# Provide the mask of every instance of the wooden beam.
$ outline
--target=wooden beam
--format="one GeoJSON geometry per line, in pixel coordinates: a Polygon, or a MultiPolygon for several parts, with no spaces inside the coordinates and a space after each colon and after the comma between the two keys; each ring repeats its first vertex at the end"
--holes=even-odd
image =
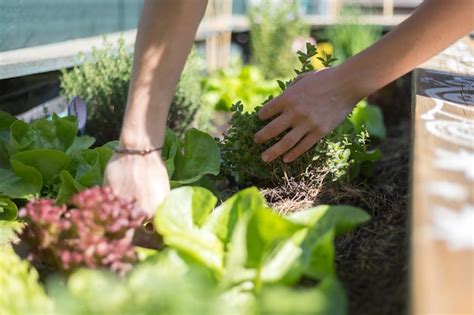
{"type": "Polygon", "coordinates": [[[386,16],[392,16],[394,12],[394,0],[383,0],[383,15],[386,16]]]}
{"type": "Polygon", "coordinates": [[[474,69],[473,65],[474,55],[473,41],[466,37],[416,70],[414,74],[414,88],[413,121],[414,127],[412,201],[412,243],[411,250],[412,314],[474,314],[474,124],[474,69]]]}

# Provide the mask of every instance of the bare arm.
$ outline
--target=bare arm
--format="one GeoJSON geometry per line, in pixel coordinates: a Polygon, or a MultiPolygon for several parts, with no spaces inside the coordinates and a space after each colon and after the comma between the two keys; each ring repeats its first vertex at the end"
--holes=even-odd
{"type": "Polygon", "coordinates": [[[259,113],[260,118],[264,120],[275,118],[255,135],[255,141],[260,144],[267,141],[291,127],[290,132],[281,140],[262,154],[263,161],[271,161],[284,154],[284,162],[291,162],[308,150],[326,134],[335,128],[350,112],[359,100],[411,70],[474,29],[474,0],[425,0],[409,18],[376,43],[337,67],[307,74],[277,98],[267,104],[259,113]]]}
{"type": "MultiPolygon", "coordinates": [[[[207,0],[145,0],[136,38],[133,68],[126,111],[120,138],[120,144],[121,148],[143,150],[162,147],[164,140],[165,127],[170,104],[187,57],[191,49],[199,23],[205,11],[207,0]]],[[[159,150],[144,156],[121,154],[114,154],[108,165],[104,176],[105,184],[109,184],[115,193],[124,197],[136,200],[140,206],[152,215],[158,205],[170,190],[167,172],[159,150]]]]}
{"type": "Polygon", "coordinates": [[[171,102],[186,59],[191,49],[199,23],[205,11],[207,0],[147,0],[144,4],[142,16],[139,25],[135,49],[132,78],[130,86],[128,103],[121,135],[121,143],[126,147],[144,149],[155,147],[160,147],[163,143],[164,133],[169,107],[171,102]]]}
{"type": "Polygon", "coordinates": [[[342,66],[344,72],[358,73],[358,77],[366,77],[357,88],[360,96],[366,96],[408,72],[420,64],[437,54],[474,29],[474,0],[455,0],[451,1],[439,0],[425,0],[406,21],[402,23],[375,44],[349,60],[342,66]]]}

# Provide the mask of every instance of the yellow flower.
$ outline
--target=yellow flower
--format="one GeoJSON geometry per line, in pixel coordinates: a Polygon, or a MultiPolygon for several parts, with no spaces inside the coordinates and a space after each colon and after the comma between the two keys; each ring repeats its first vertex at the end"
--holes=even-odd
{"type": "Polygon", "coordinates": [[[317,54],[311,58],[311,62],[313,66],[316,70],[320,70],[325,68],[325,67],[322,63],[318,58],[318,57],[325,58],[325,55],[333,55],[333,45],[329,42],[318,42],[317,45],[317,54]]]}

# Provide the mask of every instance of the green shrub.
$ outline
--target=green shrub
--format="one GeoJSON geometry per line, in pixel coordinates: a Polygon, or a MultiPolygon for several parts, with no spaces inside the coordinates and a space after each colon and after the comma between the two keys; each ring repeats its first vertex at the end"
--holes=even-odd
{"type": "MultiPolygon", "coordinates": [[[[368,134],[364,125],[367,121],[368,115],[363,116],[364,109],[358,111],[358,119],[347,119],[338,127],[310,150],[305,153],[295,161],[289,164],[283,162],[281,158],[267,164],[261,160],[261,153],[281,139],[282,135],[263,145],[255,145],[253,138],[255,133],[267,124],[257,117],[259,106],[254,112],[246,112],[240,100],[233,106],[230,127],[221,143],[223,162],[222,168],[224,172],[233,176],[239,183],[258,185],[265,187],[282,184],[289,178],[298,178],[309,173],[327,173],[332,181],[348,181],[354,179],[360,172],[369,174],[372,163],[380,158],[379,150],[369,151],[368,146],[368,134]]],[[[307,72],[313,69],[310,58],[316,54],[316,48],[308,43],[306,53],[298,52],[302,68],[297,73],[307,72]]],[[[284,90],[293,82],[291,81],[285,82],[279,81],[280,88],[284,90]]],[[[334,60],[330,59],[323,62],[328,65],[334,60]]],[[[372,119],[379,118],[371,115],[372,119]]]]}
{"type": "MultiPolygon", "coordinates": [[[[88,119],[86,127],[87,132],[93,134],[99,144],[118,139],[120,134],[121,125],[125,109],[131,72],[133,56],[122,38],[115,45],[105,40],[103,49],[94,49],[91,58],[86,60],[84,55],[79,56],[83,64],[75,67],[71,70],[63,70],[61,80],[62,93],[70,99],[75,96],[80,96],[88,104],[88,119]]],[[[201,63],[198,59],[197,54],[192,52],[184,70],[171,105],[168,124],[174,131],[180,134],[192,123],[200,102],[201,90],[201,63]]]]}
{"type": "Polygon", "coordinates": [[[258,4],[250,7],[248,13],[250,24],[250,37],[253,63],[261,68],[266,78],[270,79],[281,78],[285,78],[291,75],[297,61],[292,50],[292,43],[298,37],[309,37],[309,29],[304,23],[299,13],[299,1],[295,0],[279,1],[276,5],[275,1],[269,0],[263,0],[258,4]]]}

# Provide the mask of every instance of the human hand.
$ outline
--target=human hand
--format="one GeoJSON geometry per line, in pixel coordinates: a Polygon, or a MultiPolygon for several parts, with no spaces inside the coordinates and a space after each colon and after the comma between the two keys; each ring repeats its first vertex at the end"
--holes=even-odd
{"type": "Polygon", "coordinates": [[[344,120],[361,98],[351,87],[351,83],[343,73],[336,67],[307,73],[300,75],[291,86],[286,89],[281,95],[269,102],[259,111],[258,115],[261,120],[271,120],[267,125],[255,134],[254,141],[258,144],[264,143],[288,130],[287,134],[278,142],[262,153],[262,160],[270,162],[282,155],[284,162],[288,163],[293,161],[316,144],[321,138],[334,129],[344,120]]]}
{"type": "Polygon", "coordinates": [[[114,154],[107,165],[104,177],[104,184],[110,186],[115,194],[127,199],[132,199],[136,201],[138,206],[142,208],[150,217],[155,213],[157,207],[164,199],[170,190],[169,180],[166,167],[161,157],[161,152],[157,151],[143,156],[139,155],[123,154],[114,154]]]}
{"type": "MultiPolygon", "coordinates": [[[[136,201],[139,207],[145,211],[149,217],[153,216],[158,206],[164,199],[170,190],[169,180],[166,168],[161,156],[161,152],[157,151],[143,156],[137,155],[132,155],[114,154],[107,165],[104,177],[104,184],[110,186],[112,190],[115,194],[124,198],[136,201]]],[[[162,245],[162,240],[156,232],[144,227],[137,230],[134,237],[134,243],[137,245],[150,248],[158,248],[162,245]]]]}

